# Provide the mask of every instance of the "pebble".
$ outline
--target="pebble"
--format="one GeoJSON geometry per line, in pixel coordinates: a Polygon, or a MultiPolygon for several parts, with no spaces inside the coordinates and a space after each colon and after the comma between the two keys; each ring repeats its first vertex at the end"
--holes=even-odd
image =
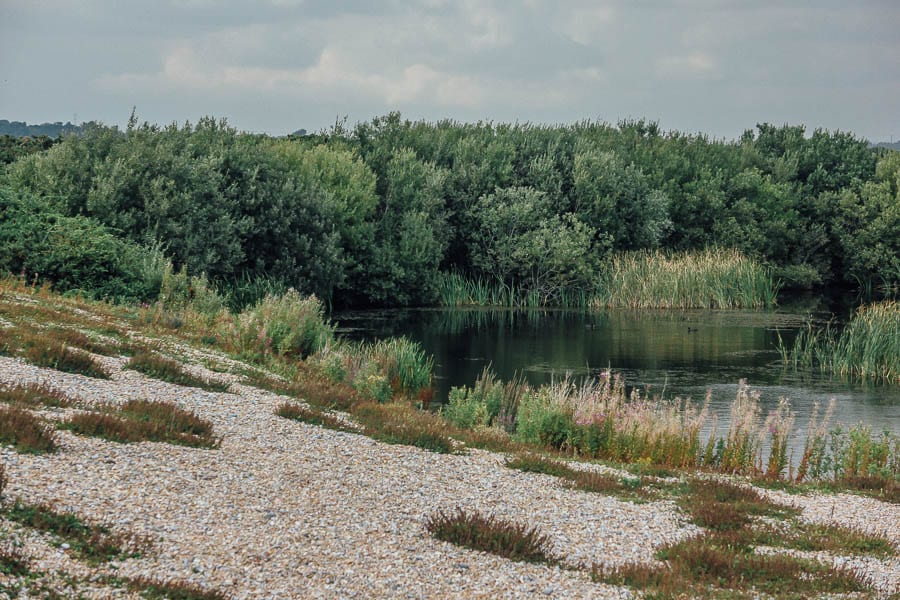
{"type": "MultiPolygon", "coordinates": [[[[633,598],[631,590],[592,582],[586,570],[594,563],[650,562],[657,547],[698,533],[669,500],[638,504],[569,489],[552,477],[507,469],[499,454],[474,449],[465,455],[439,455],[408,446],[387,445],[353,433],[337,432],[275,417],[274,410],[285,398],[238,383],[231,376],[193,367],[200,375],[233,381],[228,393],[217,393],[172,385],[121,369],[124,359],[97,357],[114,372],[110,381],[98,380],[34,367],[17,359],[0,357],[0,383],[49,383],[87,405],[139,398],[171,401],[211,421],[222,441],[219,449],[194,449],[157,443],[119,444],[59,431],[61,450],[54,455],[32,456],[0,448],[9,479],[6,496],[51,504],[152,539],[153,549],[140,558],[116,561],[115,566],[90,567],[53,551],[40,536],[19,532],[25,547],[43,568],[85,577],[111,572],[120,577],[166,577],[220,589],[239,599],[286,598],[535,598],[633,598]],[[458,506],[535,526],[548,535],[563,567],[520,563],[435,540],[424,530],[424,519],[437,510],[449,511],[458,506]]],[[[896,507],[852,495],[791,497],[810,519],[829,518],[882,529],[900,546],[896,507]]],[[[896,561],[865,560],[853,564],[879,575],[879,589],[888,590],[900,580],[896,561]]],[[[41,412],[48,419],[61,419],[72,409],[41,412]]],[[[213,356],[221,364],[229,359],[213,356]]]]}

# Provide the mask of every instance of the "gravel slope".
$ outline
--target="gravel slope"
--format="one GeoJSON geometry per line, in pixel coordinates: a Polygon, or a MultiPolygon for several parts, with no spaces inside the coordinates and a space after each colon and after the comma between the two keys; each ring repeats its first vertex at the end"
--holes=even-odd
{"type": "MultiPolygon", "coordinates": [[[[180,579],[220,589],[238,598],[630,598],[629,590],[593,583],[584,571],[519,563],[434,540],[424,531],[423,520],[436,509],[478,509],[537,526],[552,538],[555,551],[571,566],[650,560],[656,546],[691,535],[696,529],[679,516],[671,502],[636,504],[565,488],[553,477],[518,472],[504,467],[502,455],[477,450],[463,456],[438,455],[411,447],[382,444],[359,435],[328,430],[278,418],[272,413],[283,397],[234,383],[230,393],[214,393],[167,384],[121,368],[122,360],[97,357],[115,370],[110,382],[30,366],[18,360],[0,357],[0,383],[48,382],[85,402],[122,402],[131,398],[170,400],[212,421],[223,442],[218,450],[193,449],[154,443],[124,445],[60,432],[61,451],[49,456],[20,455],[7,448],[1,452],[10,480],[6,495],[44,502],[153,538],[153,550],[145,557],[103,567],[98,572],[180,579]]],[[[817,519],[827,510],[830,517],[874,527],[892,522],[887,531],[900,546],[898,507],[850,495],[840,496],[841,512],[830,513],[833,497],[791,498],[817,519]]],[[[42,570],[63,569],[79,576],[93,573],[38,537],[14,532],[42,570]]],[[[900,589],[897,562],[874,562],[882,590],[900,589]]],[[[124,597],[128,595],[98,586],[87,597],[124,597]]],[[[66,411],[42,411],[48,417],[61,418],[66,411]]],[[[231,377],[203,371],[214,378],[231,377]]]]}

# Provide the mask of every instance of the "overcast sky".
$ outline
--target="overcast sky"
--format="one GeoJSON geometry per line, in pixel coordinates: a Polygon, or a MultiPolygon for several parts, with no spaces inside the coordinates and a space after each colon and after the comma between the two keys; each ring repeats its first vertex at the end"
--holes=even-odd
{"type": "Polygon", "coordinates": [[[900,139],[900,0],[601,0],[597,1],[461,0],[328,1],[324,0],[0,0],[0,119],[35,121],[97,120],[122,126],[135,105],[139,119],[160,123],[194,121],[203,114],[226,118],[238,129],[283,134],[301,128],[316,131],[346,116],[352,124],[397,109],[407,118],[544,122],[549,123],[647,117],[665,128],[732,138],[759,122],[788,123],[852,131],[874,141],[900,139]]]}

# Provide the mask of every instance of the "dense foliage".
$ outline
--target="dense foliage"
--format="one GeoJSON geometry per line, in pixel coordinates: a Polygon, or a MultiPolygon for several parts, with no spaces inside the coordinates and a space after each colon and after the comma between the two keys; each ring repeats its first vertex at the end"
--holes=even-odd
{"type": "MultiPolygon", "coordinates": [[[[175,265],[224,286],[263,279],[344,305],[410,305],[436,302],[443,273],[451,273],[554,303],[573,290],[594,290],[613,254],[638,250],[695,251],[714,247],[738,249],[746,257],[772,266],[787,285],[804,286],[829,283],[891,287],[900,279],[900,153],[875,149],[849,133],[816,130],[807,136],[803,127],[760,125],[732,143],[662,130],[644,120],[610,124],[586,122],[565,126],[409,122],[394,113],[349,128],[341,125],[319,135],[283,138],[241,133],[210,117],[194,125],[159,127],[131,120],[126,131],[92,124],[41,152],[21,152],[7,170],[4,197],[3,256],[23,255],[3,268],[53,281],[60,289],[91,286],[66,279],[71,269],[27,262],[17,244],[44,243],[28,233],[47,227],[47,219],[70,219],[74,236],[107,241],[109,256],[128,256],[129,248],[160,248],[175,265]],[[9,207],[11,196],[42,204],[41,211],[9,207]]],[[[147,292],[111,289],[100,295],[140,296],[147,292]]],[[[122,262],[101,268],[117,274],[128,270],[122,262]]]]}

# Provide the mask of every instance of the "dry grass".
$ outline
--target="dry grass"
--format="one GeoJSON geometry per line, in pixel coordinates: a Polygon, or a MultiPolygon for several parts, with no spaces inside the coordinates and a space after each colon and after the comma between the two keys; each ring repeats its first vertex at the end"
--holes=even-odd
{"type": "Polygon", "coordinates": [[[188,411],[179,408],[172,403],[143,400],[131,400],[117,409],[110,407],[104,407],[106,412],[82,412],[74,415],[60,424],[60,428],[69,430],[77,434],[101,438],[120,443],[131,443],[144,441],[161,442],[200,448],[217,448],[220,441],[214,437],[211,423],[188,411]]]}
{"type": "Polygon", "coordinates": [[[714,480],[692,479],[686,485],[685,493],[681,498],[681,506],[691,517],[694,523],[702,527],[716,531],[734,531],[742,528],[751,522],[750,516],[764,516],[780,518],[797,515],[797,511],[772,502],[765,499],[754,489],[726,481],[714,480]]]}
{"type": "Polygon", "coordinates": [[[553,563],[558,562],[551,556],[551,540],[535,528],[505,521],[491,515],[486,516],[476,512],[467,512],[458,507],[450,514],[439,511],[426,519],[425,528],[438,539],[471,549],[493,553],[517,561],[545,563],[553,563]]]}
{"type": "Polygon", "coordinates": [[[210,381],[193,375],[185,370],[182,364],[176,361],[145,350],[138,350],[123,367],[138,371],[149,377],[157,379],[178,385],[200,388],[208,391],[219,392],[226,392],[229,387],[229,383],[210,381]]]}
{"type": "Polygon", "coordinates": [[[72,406],[76,403],[62,391],[47,384],[30,383],[23,385],[16,384],[0,389],[0,402],[22,407],[34,408],[39,407],[63,408],[72,406]]]}
{"type": "Polygon", "coordinates": [[[752,544],[787,548],[805,551],[823,551],[838,555],[869,555],[881,557],[897,556],[897,550],[889,539],[882,535],[869,533],[857,528],[834,525],[813,524],[794,520],[786,527],[777,527],[772,525],[754,528],[749,537],[752,544]]]}
{"type": "Polygon", "coordinates": [[[56,434],[51,427],[27,410],[17,406],[0,407],[0,443],[13,446],[18,453],[39,454],[56,452],[57,446],[56,434]]]}

